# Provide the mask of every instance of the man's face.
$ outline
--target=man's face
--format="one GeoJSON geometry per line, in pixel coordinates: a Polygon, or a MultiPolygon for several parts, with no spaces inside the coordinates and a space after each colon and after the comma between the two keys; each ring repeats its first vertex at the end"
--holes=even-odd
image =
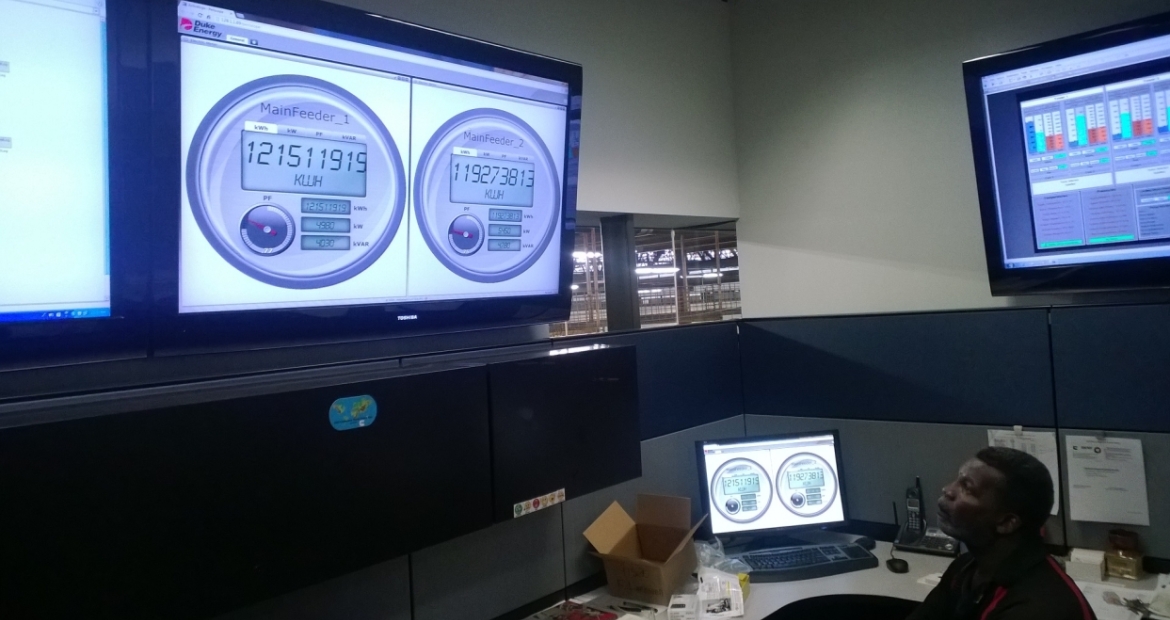
{"type": "Polygon", "coordinates": [[[965,543],[970,547],[979,547],[990,543],[999,535],[1009,534],[1019,527],[1019,520],[1015,514],[1004,512],[1000,505],[997,490],[1003,479],[1002,473],[977,459],[971,459],[960,468],[957,478],[944,488],[938,503],[940,528],[947,534],[965,543]]]}

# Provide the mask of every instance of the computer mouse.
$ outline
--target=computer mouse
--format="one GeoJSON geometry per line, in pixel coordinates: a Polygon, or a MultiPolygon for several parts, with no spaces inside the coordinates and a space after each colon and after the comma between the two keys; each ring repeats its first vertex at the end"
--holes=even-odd
{"type": "Polygon", "coordinates": [[[907,561],[897,558],[892,558],[886,561],[887,567],[891,572],[901,574],[907,573],[909,570],[909,565],[907,561]]]}

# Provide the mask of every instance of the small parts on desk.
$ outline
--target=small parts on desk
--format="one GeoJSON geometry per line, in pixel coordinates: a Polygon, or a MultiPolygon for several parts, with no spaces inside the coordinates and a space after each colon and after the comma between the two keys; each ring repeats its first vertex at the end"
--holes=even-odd
{"type": "Polygon", "coordinates": [[[917,581],[917,583],[933,588],[940,584],[943,573],[939,572],[926,575],[917,581]]]}
{"type": "Polygon", "coordinates": [[[667,606],[654,605],[611,596],[607,594],[602,594],[587,600],[575,599],[573,601],[582,603],[594,609],[611,612],[618,615],[619,620],[667,620],[667,606]]]}
{"type": "Polygon", "coordinates": [[[618,620],[619,616],[614,613],[595,609],[573,602],[565,602],[536,614],[529,620],[618,620]]]}
{"type": "Polygon", "coordinates": [[[708,568],[702,566],[698,572],[699,583],[698,594],[698,606],[701,619],[708,620],[742,617],[744,613],[744,598],[739,576],[708,568]]]}
{"type": "Polygon", "coordinates": [[[1155,592],[1153,599],[1150,604],[1150,609],[1153,613],[1170,618],[1170,575],[1164,574],[1159,576],[1159,584],[1155,592]]]}
{"type": "Polygon", "coordinates": [[[699,620],[698,596],[694,594],[684,594],[680,595],[674,595],[671,599],[668,611],[668,620],[699,620]]]}

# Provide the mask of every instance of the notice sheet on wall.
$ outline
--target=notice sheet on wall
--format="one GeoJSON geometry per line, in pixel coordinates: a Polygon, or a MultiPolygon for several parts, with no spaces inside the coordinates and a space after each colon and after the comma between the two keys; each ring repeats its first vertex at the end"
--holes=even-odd
{"type": "Polygon", "coordinates": [[[1141,441],[1136,439],[1070,435],[1066,437],[1066,452],[1069,475],[1070,515],[1072,520],[1150,526],[1143,448],[1141,441]]]}

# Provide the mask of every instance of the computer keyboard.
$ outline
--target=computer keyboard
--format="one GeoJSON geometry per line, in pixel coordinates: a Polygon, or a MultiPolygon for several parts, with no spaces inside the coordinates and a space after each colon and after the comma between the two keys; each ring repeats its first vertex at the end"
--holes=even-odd
{"type": "Polygon", "coordinates": [[[752,568],[751,582],[781,582],[811,579],[878,567],[879,562],[877,558],[864,548],[856,544],[840,544],[838,545],[817,545],[763,550],[746,553],[739,557],[752,568]]]}

